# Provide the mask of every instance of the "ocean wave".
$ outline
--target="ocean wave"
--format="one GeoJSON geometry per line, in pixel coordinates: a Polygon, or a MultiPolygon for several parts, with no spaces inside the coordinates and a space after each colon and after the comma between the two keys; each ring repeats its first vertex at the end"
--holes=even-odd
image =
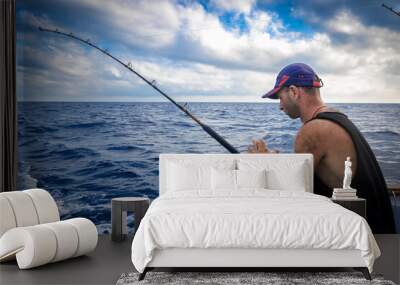
{"type": "Polygon", "coordinates": [[[31,166],[22,160],[19,164],[19,167],[17,181],[17,189],[23,190],[26,189],[37,188],[38,186],[38,180],[31,176],[30,172],[31,170],[31,166]]]}
{"type": "Polygon", "coordinates": [[[97,173],[101,170],[107,169],[111,169],[117,167],[115,163],[107,161],[92,161],[88,163],[86,167],[80,168],[69,173],[73,176],[83,177],[90,176],[97,173]]]}
{"type": "Polygon", "coordinates": [[[33,159],[41,160],[42,159],[47,159],[49,158],[48,154],[44,154],[46,153],[42,154],[31,154],[27,155],[28,158],[33,159]]]}
{"type": "Polygon", "coordinates": [[[136,172],[132,171],[116,170],[111,170],[113,171],[108,171],[99,173],[92,176],[94,178],[122,178],[120,179],[129,178],[135,178],[140,177],[136,172]]]}
{"type": "Polygon", "coordinates": [[[159,193],[158,194],[158,189],[156,189],[149,187],[145,187],[141,189],[140,193],[141,193],[145,196],[151,199],[153,199],[157,197],[159,193]]]}
{"type": "Polygon", "coordinates": [[[99,234],[110,234],[111,232],[111,223],[102,223],[100,224],[96,224],[96,227],[99,234]]]}
{"type": "Polygon", "coordinates": [[[146,126],[146,127],[150,126],[154,126],[158,125],[153,121],[149,120],[143,120],[137,119],[139,120],[135,120],[135,125],[140,126],[146,126]]]}
{"type": "Polygon", "coordinates": [[[39,140],[35,138],[33,139],[28,139],[25,141],[21,140],[19,136],[19,144],[20,148],[22,146],[26,146],[30,145],[39,141],[39,140]]]}
{"type": "Polygon", "coordinates": [[[79,169],[72,172],[71,175],[80,176],[86,176],[94,174],[99,171],[95,168],[93,167],[89,167],[87,168],[79,169]]]}
{"type": "Polygon", "coordinates": [[[155,176],[158,176],[159,174],[159,170],[157,169],[153,169],[155,170],[151,170],[150,173],[155,176]]]}
{"type": "Polygon", "coordinates": [[[75,180],[70,178],[64,177],[61,175],[56,175],[52,174],[54,175],[44,175],[40,177],[41,184],[42,183],[46,185],[65,185],[72,184],[76,181],[75,180]]]}
{"type": "Polygon", "coordinates": [[[191,128],[195,127],[194,123],[183,122],[183,121],[178,122],[174,122],[171,124],[170,120],[168,123],[172,125],[169,126],[174,127],[178,127],[191,128]]]}
{"type": "Polygon", "coordinates": [[[98,168],[102,168],[102,169],[106,168],[110,168],[116,166],[116,164],[114,162],[110,161],[91,161],[91,163],[90,161],[88,165],[89,167],[98,168]]]}
{"type": "Polygon", "coordinates": [[[390,130],[381,130],[377,131],[369,131],[361,132],[365,135],[372,135],[387,136],[385,135],[392,136],[400,136],[400,134],[397,132],[390,130]]]}
{"type": "Polygon", "coordinates": [[[87,183],[78,184],[77,187],[80,191],[88,191],[90,192],[97,189],[98,190],[100,185],[98,184],[100,183],[94,182],[85,182],[87,183]]]}
{"type": "Polygon", "coordinates": [[[130,161],[128,165],[131,166],[129,167],[144,169],[150,166],[149,165],[149,164],[144,161],[132,161],[131,163],[130,161]]]}
{"type": "Polygon", "coordinates": [[[27,135],[26,132],[28,132],[34,134],[42,134],[51,132],[55,132],[59,130],[57,128],[42,126],[33,126],[30,124],[23,127],[25,130],[25,136],[27,135]]]}
{"type": "Polygon", "coordinates": [[[75,148],[73,149],[55,150],[50,152],[49,154],[51,155],[55,155],[60,156],[64,160],[77,159],[83,158],[89,156],[95,156],[99,154],[95,151],[87,148],[75,148]]]}
{"type": "Polygon", "coordinates": [[[231,126],[229,127],[233,128],[237,128],[235,127],[242,128],[258,128],[258,126],[254,124],[248,124],[243,123],[239,124],[234,124],[231,126]]]}
{"type": "Polygon", "coordinates": [[[63,126],[63,128],[70,129],[78,129],[82,128],[85,129],[90,128],[101,127],[106,125],[106,122],[93,122],[91,123],[80,123],[67,125],[63,126]]]}
{"type": "Polygon", "coordinates": [[[112,146],[107,148],[107,150],[120,151],[128,151],[143,150],[143,148],[138,146],[133,146],[129,145],[127,146],[122,145],[120,146],[112,146]]]}
{"type": "Polygon", "coordinates": [[[17,188],[21,190],[24,189],[28,189],[37,188],[38,182],[38,180],[29,175],[19,175],[17,179],[17,188]]]}

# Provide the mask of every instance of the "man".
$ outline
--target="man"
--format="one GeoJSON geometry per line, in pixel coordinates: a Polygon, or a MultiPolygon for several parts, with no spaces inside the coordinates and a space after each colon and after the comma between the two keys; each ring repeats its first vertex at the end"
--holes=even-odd
{"type": "MultiPolygon", "coordinates": [[[[290,118],[295,119],[300,118],[303,123],[295,138],[294,149],[295,153],[312,153],[314,157],[314,193],[331,197],[333,188],[341,188],[344,174],[343,162],[350,156],[352,161],[353,179],[350,187],[357,189],[358,196],[367,199],[367,218],[373,233],[395,233],[395,227],[394,218],[386,184],[384,178],[374,155],[367,142],[355,125],[342,113],[325,105],[320,96],[319,88],[323,86],[322,81],[308,64],[295,63],[287,66],[278,74],[274,89],[261,97],[280,100],[280,110],[284,111],[290,118]]],[[[254,140],[249,149],[249,153],[266,153],[277,152],[269,150],[263,140],[254,140]]]]}

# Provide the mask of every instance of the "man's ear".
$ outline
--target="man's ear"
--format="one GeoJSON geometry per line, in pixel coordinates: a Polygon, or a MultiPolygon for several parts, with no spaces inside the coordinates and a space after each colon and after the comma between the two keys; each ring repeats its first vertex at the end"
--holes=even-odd
{"type": "Polygon", "coordinates": [[[289,87],[290,94],[292,94],[292,98],[296,100],[298,100],[300,94],[300,90],[297,86],[291,85],[289,87]]]}

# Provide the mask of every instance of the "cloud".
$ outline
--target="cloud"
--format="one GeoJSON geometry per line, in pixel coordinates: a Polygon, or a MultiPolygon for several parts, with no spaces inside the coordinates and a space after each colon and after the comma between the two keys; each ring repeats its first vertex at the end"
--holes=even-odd
{"type": "MultiPolygon", "coordinates": [[[[120,96],[127,100],[147,100],[152,99],[160,102],[163,98],[132,73],[102,56],[96,51],[87,51],[74,42],[68,44],[62,43],[52,48],[51,52],[44,50],[37,50],[26,47],[19,52],[32,59],[30,66],[18,65],[18,77],[20,81],[20,100],[40,100],[41,94],[46,94],[45,100],[64,101],[90,101],[100,98],[105,101],[118,101],[120,96]],[[36,90],[31,95],[25,93],[31,90],[36,90]]],[[[263,73],[250,71],[244,72],[240,70],[229,72],[211,65],[187,63],[178,63],[170,60],[152,61],[138,57],[125,56],[134,63],[134,69],[151,81],[156,78],[156,85],[169,94],[176,98],[198,100],[200,96],[216,96],[220,99],[227,95],[241,96],[241,100],[249,101],[248,94],[259,97],[259,91],[255,87],[259,81],[267,81],[263,73]]]]}
{"type": "MultiPolygon", "coordinates": [[[[337,15],[340,11],[347,10],[351,14],[357,17],[362,24],[366,26],[374,26],[399,31],[400,27],[398,23],[399,20],[397,16],[386,9],[382,7],[382,1],[376,0],[365,1],[363,0],[354,1],[340,0],[325,0],[323,1],[294,1],[291,8],[292,12],[292,16],[296,16],[301,19],[316,26],[321,25],[327,20],[331,19],[333,15],[337,15]]],[[[386,0],[385,4],[396,9],[396,7],[400,7],[400,5],[397,0],[386,0]]]]}
{"type": "Polygon", "coordinates": [[[21,20],[22,19],[23,19],[25,23],[34,27],[40,27],[38,26],[45,27],[57,28],[55,24],[51,21],[47,15],[37,16],[36,16],[32,13],[28,11],[22,11],[18,13],[21,20]]]}
{"type": "Polygon", "coordinates": [[[329,30],[336,32],[352,35],[356,35],[361,32],[365,32],[365,29],[358,19],[354,17],[351,13],[345,10],[340,12],[336,15],[336,17],[328,21],[327,25],[326,25],[329,30]]]}
{"type": "Polygon", "coordinates": [[[116,78],[121,78],[121,74],[119,70],[115,67],[114,66],[110,66],[109,69],[111,74],[116,78]]]}
{"type": "Polygon", "coordinates": [[[19,82],[18,94],[20,100],[39,100],[43,97],[45,100],[64,101],[76,101],[95,98],[97,95],[101,96],[114,94],[115,90],[126,91],[134,87],[137,82],[128,77],[126,72],[113,63],[110,59],[103,57],[98,51],[84,48],[83,46],[76,42],[65,40],[53,42],[48,49],[42,47],[50,46],[40,42],[35,44],[35,48],[26,45],[21,47],[17,50],[17,58],[23,57],[23,61],[19,60],[17,74],[17,79],[19,82]]]}
{"type": "Polygon", "coordinates": [[[86,9],[90,9],[97,19],[97,21],[102,23],[100,30],[102,32],[97,35],[105,34],[109,37],[133,46],[140,46],[148,48],[164,48],[173,43],[180,24],[177,10],[172,1],[163,0],[157,1],[147,1],[143,0],[133,1],[109,1],[87,0],[71,0],[71,5],[82,6],[86,9]]]}
{"type": "Polygon", "coordinates": [[[241,13],[248,14],[250,13],[256,1],[254,0],[211,0],[210,2],[210,6],[220,9],[224,11],[241,13]]]}
{"type": "MultiPolygon", "coordinates": [[[[354,102],[400,102],[397,91],[400,83],[400,60],[398,56],[400,48],[400,32],[386,27],[365,24],[362,17],[354,14],[351,9],[341,8],[320,23],[320,30],[309,36],[289,29],[285,19],[275,11],[258,9],[249,1],[252,10],[243,17],[247,28],[245,32],[233,26],[229,28],[222,23],[218,13],[206,9],[198,3],[192,2],[181,5],[171,1],[159,1],[155,7],[154,1],[118,1],[102,2],[90,0],[61,2],[72,11],[79,9],[85,16],[85,24],[92,21],[93,25],[83,25],[85,37],[90,35],[93,39],[111,48],[111,52],[125,62],[131,61],[136,69],[151,79],[156,79],[159,86],[174,95],[184,99],[235,100],[261,101],[259,96],[273,86],[276,74],[284,66],[292,62],[305,62],[313,66],[323,79],[326,86],[322,91],[323,97],[329,101],[354,102]]],[[[31,93],[40,99],[40,94],[51,93],[59,99],[68,98],[87,100],[94,98],[113,100],[133,100],[150,97],[158,100],[160,96],[125,69],[93,50],[88,49],[77,43],[49,36],[40,38],[33,32],[24,32],[24,36],[19,35],[19,39],[25,43],[20,51],[19,71],[32,87],[31,93]]],[[[33,11],[20,11],[28,24],[49,23],[65,30],[80,24],[65,20],[61,17],[53,18],[50,12],[40,14],[33,11]]],[[[244,6],[240,8],[235,1],[223,4],[216,1],[211,4],[227,10],[237,7],[237,11],[250,11],[244,6]]],[[[308,15],[295,7],[290,12],[297,17],[308,15]]],[[[29,99],[28,90],[24,96],[29,99]]]]}

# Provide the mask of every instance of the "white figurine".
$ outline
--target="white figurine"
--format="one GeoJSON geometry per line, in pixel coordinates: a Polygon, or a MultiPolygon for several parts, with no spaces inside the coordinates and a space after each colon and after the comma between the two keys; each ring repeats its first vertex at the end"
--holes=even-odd
{"type": "Polygon", "coordinates": [[[352,169],[351,171],[352,162],[350,161],[350,157],[347,157],[347,158],[344,164],[345,164],[344,178],[343,183],[343,189],[352,189],[350,186],[352,178],[352,169]]]}

